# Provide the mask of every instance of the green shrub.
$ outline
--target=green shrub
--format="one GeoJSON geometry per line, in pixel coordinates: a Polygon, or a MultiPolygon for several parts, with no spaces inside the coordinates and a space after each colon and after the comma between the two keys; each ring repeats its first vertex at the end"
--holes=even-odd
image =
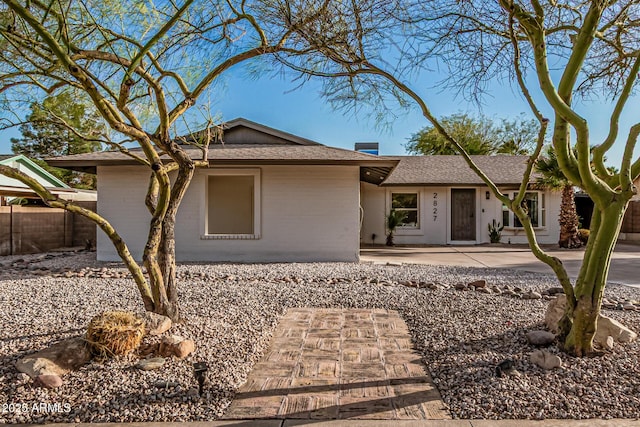
{"type": "Polygon", "coordinates": [[[491,243],[500,243],[501,239],[501,233],[504,228],[501,224],[494,219],[491,223],[488,224],[488,228],[490,240],[491,243]]]}

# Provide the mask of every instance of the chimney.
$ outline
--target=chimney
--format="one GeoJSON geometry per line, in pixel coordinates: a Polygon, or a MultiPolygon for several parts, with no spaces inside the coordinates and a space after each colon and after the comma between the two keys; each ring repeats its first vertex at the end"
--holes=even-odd
{"type": "Polygon", "coordinates": [[[355,143],[355,151],[374,155],[378,155],[379,153],[379,143],[375,142],[362,142],[358,143],[355,143]]]}

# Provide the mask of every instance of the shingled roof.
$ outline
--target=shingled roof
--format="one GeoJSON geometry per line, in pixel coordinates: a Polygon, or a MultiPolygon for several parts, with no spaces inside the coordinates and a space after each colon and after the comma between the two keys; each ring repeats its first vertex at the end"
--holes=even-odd
{"type": "MultiPolygon", "coordinates": [[[[397,160],[387,157],[381,157],[349,150],[321,145],[289,145],[281,144],[277,145],[257,144],[216,144],[210,146],[208,157],[212,164],[257,163],[282,164],[290,163],[309,164],[351,163],[356,164],[368,163],[373,164],[383,163],[396,164],[397,160]]],[[[46,161],[53,166],[62,167],[112,165],[139,164],[133,159],[127,155],[118,151],[109,151],[107,152],[97,152],[55,157],[46,161]]],[[[194,160],[202,160],[202,151],[192,146],[182,146],[186,153],[194,160]]],[[[129,150],[144,157],[140,149],[129,150]]],[[[160,156],[164,161],[169,159],[168,155],[164,154],[160,156]]]]}
{"type": "MultiPolygon", "coordinates": [[[[484,183],[469,167],[462,156],[456,155],[435,155],[431,156],[390,156],[389,158],[401,160],[382,185],[387,186],[451,185],[480,185],[484,183]]],[[[496,155],[490,156],[470,156],[483,172],[497,185],[515,185],[520,183],[526,169],[527,156],[496,155]]],[[[532,175],[531,181],[535,180],[536,175],[532,175]]]]}
{"type": "MultiPolygon", "coordinates": [[[[326,146],[322,144],[243,119],[236,119],[227,123],[224,131],[223,144],[217,143],[209,146],[208,158],[211,165],[281,164],[302,165],[354,165],[361,166],[361,176],[365,181],[377,184],[381,182],[399,161],[388,157],[382,157],[350,150],[326,146]]],[[[85,172],[95,173],[97,166],[122,165],[134,165],[139,164],[136,160],[119,151],[107,151],[64,156],[47,159],[49,165],[85,172]]],[[[193,160],[202,160],[202,151],[192,145],[183,145],[184,149],[193,160]]],[[[201,131],[186,137],[179,138],[178,142],[197,138],[201,131]]],[[[129,151],[142,155],[141,148],[136,148],[129,151]]],[[[162,153],[161,159],[168,161],[170,157],[162,153]]]]}
{"type": "MultiPolygon", "coordinates": [[[[211,165],[281,164],[302,165],[357,165],[361,167],[360,176],[362,181],[389,186],[460,185],[483,185],[482,181],[468,166],[462,156],[455,155],[429,156],[377,156],[356,151],[331,147],[240,118],[227,122],[224,132],[224,144],[212,144],[209,148],[209,160],[211,165]]],[[[494,155],[492,156],[471,156],[474,161],[497,185],[519,185],[526,168],[527,156],[494,155]]],[[[71,155],[47,159],[48,163],[53,166],[94,173],[97,166],[122,165],[134,165],[138,164],[134,159],[118,151],[109,151],[71,155]]],[[[183,145],[184,150],[196,161],[202,159],[202,152],[191,145],[183,145]]],[[[196,138],[201,132],[178,139],[182,141],[196,138]]],[[[161,158],[167,162],[170,158],[163,153],[161,158]]],[[[141,154],[141,149],[130,150],[141,154]]],[[[536,180],[533,174],[531,181],[536,180]]]]}

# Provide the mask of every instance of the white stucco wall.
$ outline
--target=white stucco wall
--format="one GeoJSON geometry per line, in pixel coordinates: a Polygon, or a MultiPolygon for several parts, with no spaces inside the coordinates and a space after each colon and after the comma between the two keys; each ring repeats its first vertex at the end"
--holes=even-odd
{"type": "MultiPolygon", "coordinates": [[[[451,240],[451,187],[379,187],[369,184],[361,184],[362,192],[362,205],[364,212],[363,224],[361,232],[361,242],[371,244],[370,234],[374,233],[380,237],[376,238],[376,244],[384,244],[385,228],[385,215],[391,210],[391,192],[417,192],[419,197],[420,215],[419,227],[414,229],[397,228],[394,239],[396,244],[419,245],[432,244],[439,245],[465,243],[479,244],[490,243],[487,226],[494,219],[498,222],[502,222],[502,205],[492,194],[486,199],[487,187],[476,187],[476,240],[472,242],[456,242],[451,240]]],[[[545,192],[546,225],[535,230],[541,244],[554,244],[558,242],[559,230],[558,220],[560,205],[560,193],[545,192]]],[[[502,233],[502,243],[527,244],[526,237],[521,229],[506,228],[502,233]]],[[[469,187],[453,187],[457,188],[471,188],[469,187]]]]}
{"type": "MultiPolygon", "coordinates": [[[[355,166],[242,166],[260,170],[260,238],[253,240],[203,240],[206,175],[211,169],[197,171],[179,212],[176,227],[176,252],[179,261],[291,262],[318,261],[357,261],[359,256],[359,168],[355,166]]],[[[98,167],[99,212],[112,222],[121,233],[135,257],[140,259],[148,231],[150,216],[144,205],[144,197],[149,175],[140,167],[98,167]]],[[[98,232],[97,256],[99,260],[118,260],[117,255],[106,235],[98,232]]]]}

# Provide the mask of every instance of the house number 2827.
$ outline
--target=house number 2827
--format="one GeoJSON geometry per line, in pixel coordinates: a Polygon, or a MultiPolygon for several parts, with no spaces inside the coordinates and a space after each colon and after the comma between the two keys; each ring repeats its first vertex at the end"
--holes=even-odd
{"type": "Polygon", "coordinates": [[[437,220],[438,208],[437,209],[438,203],[438,193],[433,193],[433,221],[435,221],[437,220]]]}

